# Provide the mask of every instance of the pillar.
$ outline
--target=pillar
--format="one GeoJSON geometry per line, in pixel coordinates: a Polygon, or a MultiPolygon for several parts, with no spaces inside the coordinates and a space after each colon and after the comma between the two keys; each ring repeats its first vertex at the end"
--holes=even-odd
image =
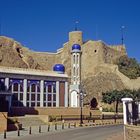
{"type": "Polygon", "coordinates": [[[9,78],[5,78],[5,84],[7,90],[9,87],[9,78]]]}
{"type": "MultiPolygon", "coordinates": [[[[128,102],[132,102],[134,100],[131,98],[122,98],[123,106],[123,116],[124,124],[125,126],[128,122],[127,121],[127,109],[126,111],[127,104],[128,102]]],[[[132,113],[132,112],[131,111],[131,113],[132,113]]]]}
{"type": "Polygon", "coordinates": [[[44,90],[44,80],[41,80],[40,83],[40,107],[41,107],[45,106],[43,104],[44,100],[43,102],[44,90]]]}
{"type": "Polygon", "coordinates": [[[65,107],[68,107],[68,82],[65,82],[65,107]]]}
{"type": "MultiPolygon", "coordinates": [[[[6,99],[9,103],[8,110],[10,113],[10,109],[12,104],[12,95],[8,96],[7,95],[6,99]]],[[[9,88],[9,78],[5,78],[5,82],[6,90],[10,89],[9,88]]]]}
{"type": "Polygon", "coordinates": [[[26,108],[27,104],[27,79],[24,79],[23,82],[23,104],[26,108]]]}
{"type": "Polygon", "coordinates": [[[56,107],[59,107],[59,81],[56,81],[56,107]]]}

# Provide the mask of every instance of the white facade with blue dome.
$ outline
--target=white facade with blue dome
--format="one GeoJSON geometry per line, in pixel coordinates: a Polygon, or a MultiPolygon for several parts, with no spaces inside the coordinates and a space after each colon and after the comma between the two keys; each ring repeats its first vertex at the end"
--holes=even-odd
{"type": "Polygon", "coordinates": [[[4,86],[4,91],[0,91],[0,104],[1,106],[0,111],[10,111],[10,108],[19,107],[68,107],[68,76],[65,72],[65,67],[61,64],[57,64],[53,66],[53,71],[38,70],[32,69],[15,68],[5,67],[0,67],[0,84],[4,86]]]}
{"type": "Polygon", "coordinates": [[[73,107],[78,107],[80,106],[79,97],[80,89],[81,73],[81,46],[78,44],[73,44],[71,50],[71,78],[70,93],[70,106],[73,107]]]}
{"type": "MultiPolygon", "coordinates": [[[[55,64],[50,65],[52,69],[48,69],[51,71],[41,70],[31,69],[8,67],[0,67],[0,83],[2,83],[6,88],[6,92],[4,92],[0,93],[0,101],[0,105],[4,104],[1,101],[1,100],[5,99],[7,103],[8,101],[9,110],[11,106],[12,107],[79,107],[80,105],[80,99],[79,92],[80,94],[81,74],[81,58],[82,50],[81,45],[83,44],[82,37],[82,32],[80,31],[74,31],[69,33],[69,42],[67,43],[70,50],[71,54],[71,77],[67,77],[69,76],[65,73],[65,61],[60,61],[66,56],[59,56],[63,58],[57,60],[53,62],[55,64]],[[5,94],[8,92],[10,94],[5,94]],[[58,62],[56,64],[54,62],[58,62]],[[69,80],[70,78],[71,82],[69,80]]],[[[64,49],[60,49],[56,54],[58,54],[64,49]]],[[[57,55],[56,59],[60,57],[57,55]]],[[[67,67],[68,70],[70,67],[67,67]]]]}

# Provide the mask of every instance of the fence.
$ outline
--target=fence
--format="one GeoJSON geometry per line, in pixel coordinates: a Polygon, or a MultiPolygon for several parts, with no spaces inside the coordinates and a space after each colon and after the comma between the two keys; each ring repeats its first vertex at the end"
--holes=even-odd
{"type": "Polygon", "coordinates": [[[127,120],[128,124],[131,124],[136,125],[140,124],[140,100],[135,100],[137,101],[127,102],[126,105],[126,115],[127,113],[126,117],[127,115],[127,120]]]}

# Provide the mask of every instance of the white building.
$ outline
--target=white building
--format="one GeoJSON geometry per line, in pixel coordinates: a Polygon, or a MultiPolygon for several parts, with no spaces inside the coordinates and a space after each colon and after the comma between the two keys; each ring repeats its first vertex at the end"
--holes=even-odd
{"type": "Polygon", "coordinates": [[[0,107],[3,111],[5,107],[9,106],[8,107],[9,110],[11,106],[22,107],[20,106],[27,107],[67,107],[68,105],[68,75],[64,73],[65,69],[63,65],[61,64],[57,64],[53,67],[53,71],[34,70],[32,69],[15,68],[7,67],[0,67],[0,79],[1,85],[3,84],[4,85],[6,89],[2,91],[1,89],[0,94],[0,107]],[[2,104],[4,103],[3,99],[4,100],[6,101],[6,105],[2,104]]]}

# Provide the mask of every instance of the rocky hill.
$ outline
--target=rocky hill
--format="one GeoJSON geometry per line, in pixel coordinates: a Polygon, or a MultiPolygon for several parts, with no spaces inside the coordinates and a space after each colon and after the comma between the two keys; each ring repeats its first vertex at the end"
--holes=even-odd
{"type": "Polygon", "coordinates": [[[13,39],[1,36],[0,39],[0,66],[16,67],[23,68],[30,68],[41,69],[41,67],[32,57],[29,53],[25,53],[27,52],[25,51],[29,52],[28,51],[28,49],[23,47],[21,44],[14,40],[13,39]]]}
{"type": "Polygon", "coordinates": [[[116,89],[120,90],[126,88],[136,89],[140,88],[140,77],[136,80],[131,80],[118,71],[117,65],[114,65],[115,62],[120,56],[127,55],[126,51],[124,46],[110,46],[106,44],[102,41],[94,41],[90,40],[85,42],[83,42],[82,37],[82,32],[78,31],[74,31],[76,32],[71,32],[69,35],[69,41],[62,45],[64,46],[55,52],[57,53],[39,52],[34,52],[23,46],[18,42],[13,39],[7,37],[1,36],[0,37],[0,66],[16,67],[21,68],[28,68],[44,70],[52,70],[54,64],[59,63],[61,63],[65,65],[66,71],[70,77],[71,75],[71,48],[72,44],[76,43],[80,44],[82,49],[81,64],[81,79],[87,94],[86,101],[86,102],[90,102],[90,101],[94,96],[99,102],[101,98],[101,93],[110,90],[116,89]]]}

